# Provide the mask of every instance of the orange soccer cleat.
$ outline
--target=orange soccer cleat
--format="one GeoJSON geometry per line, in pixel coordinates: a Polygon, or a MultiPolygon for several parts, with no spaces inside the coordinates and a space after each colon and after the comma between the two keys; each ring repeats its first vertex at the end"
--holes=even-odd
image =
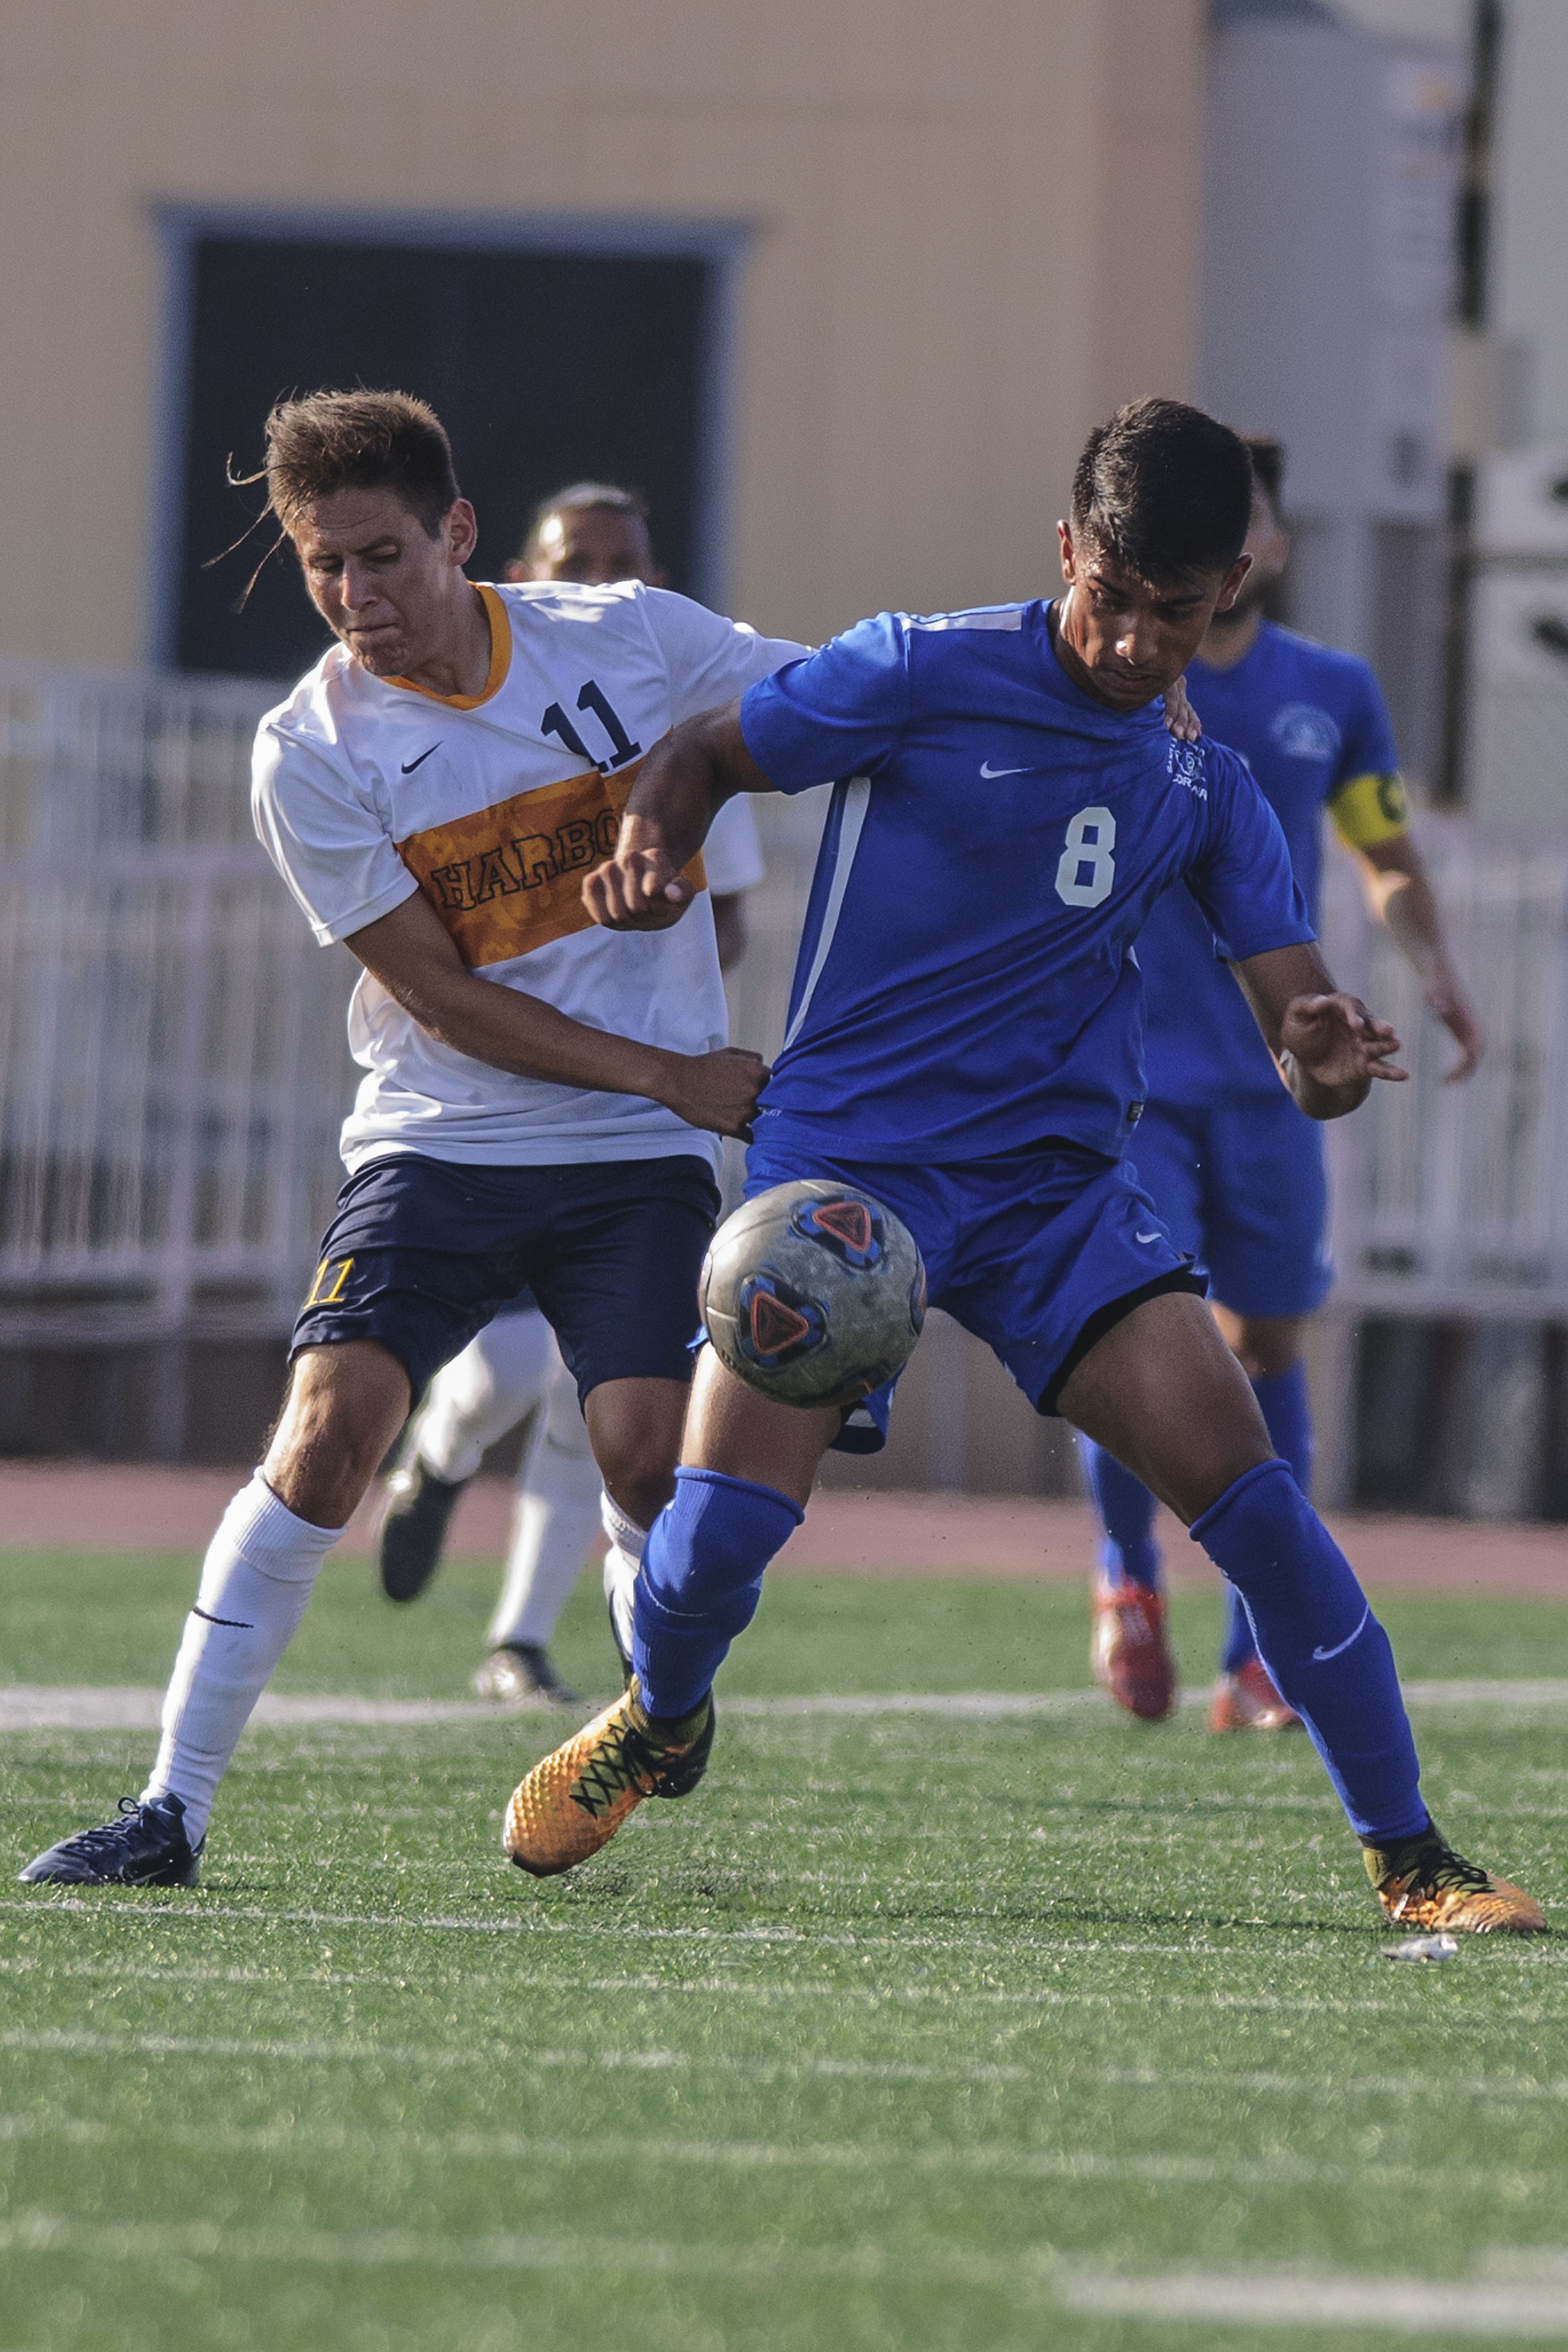
{"type": "Polygon", "coordinates": [[[1176,1696],[1176,1674],[1166,1630],[1163,1595],[1128,1580],[1113,1585],[1101,1571],[1096,1575],[1092,1590],[1091,1666],[1096,1678],[1119,1706],[1145,1720],[1160,1720],[1170,1713],[1176,1696]]]}
{"type": "Polygon", "coordinates": [[[1259,1657],[1247,1659],[1235,1674],[1222,1673],[1215,1685],[1208,1717],[1210,1730],[1219,1732],[1251,1729],[1264,1731],[1301,1727],[1300,1719],[1279,1693],[1259,1657]]]}
{"type": "Polygon", "coordinates": [[[574,1867],[606,1844],[635,1808],[647,1798],[684,1796],[700,1780],[711,1744],[714,1712],[710,1695],[689,1716],[677,1722],[658,1721],[647,1715],[635,1677],[622,1696],[587,1726],[535,1766],[512,1793],[503,1823],[503,1848],[513,1863],[536,1876],[554,1875],[574,1867]]]}
{"type": "Polygon", "coordinates": [[[1531,1934],[1547,1932],[1547,1921],[1542,1906],[1523,1891],[1458,1855],[1429,1820],[1425,1832],[1384,1849],[1363,1845],[1363,1859],[1388,1920],[1402,1926],[1426,1931],[1531,1934]]]}

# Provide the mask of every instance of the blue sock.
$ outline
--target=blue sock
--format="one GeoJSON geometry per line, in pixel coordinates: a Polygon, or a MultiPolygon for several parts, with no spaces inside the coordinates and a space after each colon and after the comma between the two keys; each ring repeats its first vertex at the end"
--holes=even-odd
{"type": "Polygon", "coordinates": [[[1284,1461],[1273,1460],[1245,1473],[1194,1523],[1191,1533],[1243,1594],[1261,1656],[1278,1689],[1303,1721],[1356,1833],[1366,1843],[1382,1843],[1419,1832],[1428,1819],[1419,1793],[1419,1768],[1389,1644],[1347,1561],[1310,1507],[1284,1461]]]}
{"type": "Polygon", "coordinates": [[[1113,1586],[1126,1578],[1148,1590],[1161,1589],[1161,1553],[1152,1533],[1156,1505],[1152,1494],[1110,1454],[1079,1433],[1077,1440],[1081,1466],[1105,1530],[1097,1554],[1100,1567],[1113,1586]]]}
{"type": "Polygon", "coordinates": [[[750,1622],[757,1608],[764,1569],[805,1515],[780,1491],[717,1472],[682,1465],[676,1470],[676,1493],[649,1532],[634,1596],[633,1661],[645,1707],[653,1717],[673,1720],[689,1714],[705,1696],[731,1642],[750,1622]]]}
{"type": "MultiPolygon", "coordinates": [[[[1268,1380],[1254,1380],[1251,1383],[1277,1455],[1285,1461],[1303,1495],[1310,1497],[1314,1444],[1305,1368],[1300,1360],[1283,1373],[1268,1380]]],[[[1240,1594],[1234,1585],[1226,1585],[1227,1620],[1221,1660],[1222,1671],[1235,1675],[1257,1652],[1257,1646],[1240,1594]]]]}

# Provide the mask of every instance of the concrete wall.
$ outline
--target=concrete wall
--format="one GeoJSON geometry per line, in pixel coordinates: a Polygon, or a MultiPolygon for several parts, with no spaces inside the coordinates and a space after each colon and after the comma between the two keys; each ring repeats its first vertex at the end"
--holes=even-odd
{"type": "Polygon", "coordinates": [[[1564,127],[1564,104],[1568,98],[1568,10],[1560,0],[1510,0],[1506,17],[1498,142],[1492,280],[1495,332],[1505,338],[1521,338],[1527,345],[1525,437],[1568,446],[1568,273],[1563,265],[1564,224],[1568,221],[1568,139],[1564,127]]]}
{"type": "Polygon", "coordinates": [[[11,558],[0,574],[0,654],[118,666],[142,660],[148,646],[166,305],[154,209],[160,203],[697,217],[752,223],[755,235],[737,322],[727,602],[772,629],[813,637],[883,602],[929,608],[1031,593],[1051,575],[1052,529],[1082,432],[1109,404],[1140,390],[1193,390],[1204,46],[1202,0],[448,0],[439,8],[387,0],[370,11],[341,0],[0,0],[0,528],[11,558]]]}

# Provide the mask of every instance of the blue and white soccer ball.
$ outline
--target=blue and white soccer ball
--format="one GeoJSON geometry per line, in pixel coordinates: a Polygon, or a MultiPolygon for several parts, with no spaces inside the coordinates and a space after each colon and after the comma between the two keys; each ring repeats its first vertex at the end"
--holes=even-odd
{"type": "Polygon", "coordinates": [[[835,1182],[813,1180],[781,1184],[744,1203],[717,1232],[703,1267],[699,1297],[709,1339],[727,1367],[758,1392],[795,1407],[851,1405],[900,1372],[921,1333],[926,1308],[926,1272],[914,1237],[896,1215],[868,1194],[835,1182]]]}

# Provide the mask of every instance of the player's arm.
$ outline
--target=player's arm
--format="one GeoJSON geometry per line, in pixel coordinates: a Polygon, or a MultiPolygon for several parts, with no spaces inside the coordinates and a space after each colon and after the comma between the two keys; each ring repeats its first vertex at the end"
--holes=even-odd
{"type": "Polygon", "coordinates": [[[583,886],[584,901],[595,921],[612,929],[659,930],[678,921],[696,892],[681,870],[700,847],[716,811],[736,793],[765,793],[775,789],[751,755],[742,733],[739,699],[682,722],[654,746],[643,762],[624,814],[616,856],[586,875],[583,886]]]}
{"type": "Polygon", "coordinates": [[[540,999],[473,974],[462,962],[454,942],[429,903],[416,891],[387,914],[348,937],[346,945],[385,990],[426,1033],[454,1050],[489,1066],[528,1078],[587,1089],[642,1096],[664,1105],[693,1127],[749,1140],[751,1117],[769,1072],[758,1055],[736,1047],[686,1056],[586,1025],[568,1017],[540,999]]]}
{"type": "Polygon", "coordinates": [[[1303,1112],[1319,1121],[1343,1116],[1363,1102],[1373,1079],[1403,1080],[1408,1074],[1392,1062],[1401,1045],[1390,1025],[1373,1018],[1359,1000],[1336,990],[1317,945],[1311,942],[1273,949],[1237,961],[1231,966],[1289,1091],[1303,1112]]]}
{"type": "Polygon", "coordinates": [[[1463,988],[1448,950],[1437,900],[1415,839],[1406,832],[1355,849],[1370,911],[1385,925],[1418,978],[1426,1004],[1455,1038],[1461,1057],[1445,1075],[1446,1084],[1468,1079],[1477,1066],[1485,1043],[1480,1024],[1463,988]]]}

